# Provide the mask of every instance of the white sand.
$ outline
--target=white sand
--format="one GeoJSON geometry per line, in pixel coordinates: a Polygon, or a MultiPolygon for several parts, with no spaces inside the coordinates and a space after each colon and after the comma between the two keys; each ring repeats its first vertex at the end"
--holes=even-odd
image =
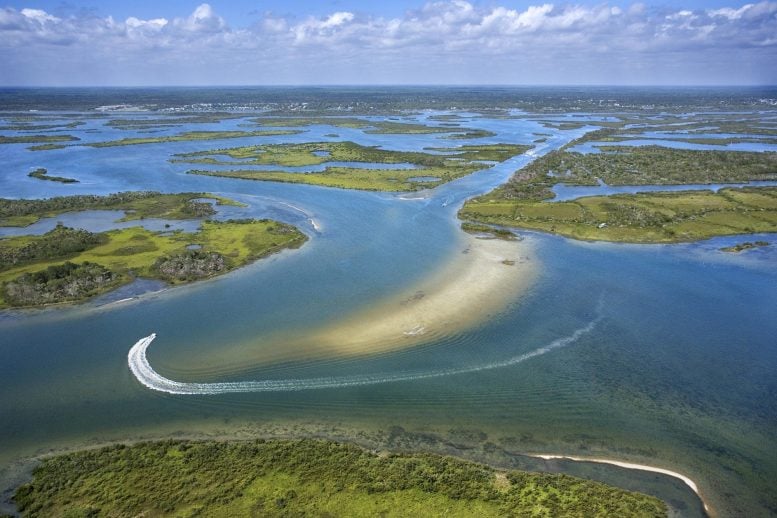
{"type": "Polygon", "coordinates": [[[373,305],[313,334],[310,339],[317,349],[330,351],[339,355],[374,353],[406,347],[460,332],[478,325],[504,310],[506,306],[527,289],[536,276],[536,269],[530,257],[531,246],[527,243],[492,239],[488,240],[465,236],[460,252],[435,275],[399,295],[373,305]]]}
{"type": "Polygon", "coordinates": [[[281,331],[239,344],[223,344],[209,352],[199,353],[196,358],[180,358],[176,360],[176,371],[196,377],[216,376],[243,371],[246,367],[295,360],[349,357],[387,352],[426,343],[441,337],[454,335],[483,323],[503,311],[526,291],[536,277],[537,271],[532,255],[531,241],[506,241],[494,239],[479,239],[465,234],[461,239],[458,252],[435,274],[402,292],[370,305],[366,308],[346,315],[330,324],[304,332],[281,331]]]}
{"type": "Polygon", "coordinates": [[[709,514],[710,509],[700,492],[696,483],[688,477],[680,473],[662,468],[646,465],[593,457],[587,457],[563,455],[528,455],[530,456],[547,460],[554,459],[564,459],[568,460],[608,464],[625,468],[658,473],[667,475],[678,479],[685,483],[701,500],[705,509],[709,514]]]}

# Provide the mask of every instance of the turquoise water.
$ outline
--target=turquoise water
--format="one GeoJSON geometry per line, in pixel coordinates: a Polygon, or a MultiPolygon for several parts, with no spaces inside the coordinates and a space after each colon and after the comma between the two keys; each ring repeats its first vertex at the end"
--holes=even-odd
{"type": "MultiPolygon", "coordinates": [[[[458,223],[454,215],[465,199],[497,186],[533,157],[520,156],[427,192],[397,195],[185,175],[187,165],[167,162],[171,154],[247,144],[323,140],[329,132],[362,144],[405,150],[486,142],[530,143],[538,132],[552,135],[532,152],[537,155],[558,147],[586,131],[556,131],[529,119],[490,119],[481,116],[464,125],[495,131],[498,136],[469,142],[444,140],[440,135],[377,135],[326,126],[305,127],[300,135],[93,149],[85,147],[30,153],[23,144],[0,146],[5,167],[0,174],[0,193],[9,198],[136,190],[215,192],[248,203],[248,208],[222,208],[219,217],[271,217],[297,225],[312,238],[302,249],[282,253],[215,280],[159,292],[156,285],[134,287],[123,296],[150,291],[139,299],[109,304],[102,300],[77,307],[0,313],[0,460],[4,463],[52,448],[141,436],[160,436],[178,432],[222,433],[282,424],[389,430],[393,426],[445,436],[460,428],[482,431],[492,443],[511,453],[562,453],[623,459],[673,469],[694,478],[713,505],[755,516],[774,511],[773,481],[777,478],[777,249],[775,245],[734,255],[718,251],[721,246],[759,238],[775,242],[775,235],[721,238],[695,244],[660,246],[583,243],[541,234],[525,234],[535,248],[540,277],[528,294],[476,328],[455,332],[417,347],[369,356],[248,365],[227,372],[196,360],[214,351],[231,352],[249,342],[258,347],[283,347],[277,338],[327,324],[408,288],[436,271],[457,250],[458,223]],[[403,374],[386,383],[291,391],[186,396],[154,392],[139,384],[127,367],[127,352],[136,341],[154,331],[158,336],[147,355],[158,373],[175,380],[197,382],[303,379],[403,374]],[[55,184],[25,177],[34,166],[81,180],[80,184],[55,184]],[[508,361],[569,337],[564,345],[517,364],[508,361]],[[405,373],[447,372],[419,379],[405,373]]],[[[522,461],[518,465],[584,474],[663,495],[687,516],[700,515],[699,501],[670,478],[578,463],[522,461]]],[[[90,122],[69,132],[96,141],[135,135],[90,122]]],[[[243,119],[169,129],[170,134],[193,130],[237,128],[243,119]]]]}

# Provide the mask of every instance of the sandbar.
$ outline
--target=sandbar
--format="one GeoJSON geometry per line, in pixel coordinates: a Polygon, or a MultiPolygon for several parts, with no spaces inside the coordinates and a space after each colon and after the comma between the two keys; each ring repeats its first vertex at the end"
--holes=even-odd
{"type": "Polygon", "coordinates": [[[427,342],[457,333],[473,327],[504,311],[508,305],[526,291],[536,276],[535,262],[531,257],[531,245],[525,241],[512,242],[496,239],[484,239],[468,236],[463,238],[460,250],[443,268],[426,280],[396,296],[392,297],[320,330],[311,337],[317,348],[347,355],[382,352],[427,342]]]}
{"type": "Polygon", "coordinates": [[[503,312],[526,292],[538,275],[538,269],[531,237],[521,241],[507,241],[496,239],[483,239],[462,233],[455,253],[440,269],[420,282],[386,298],[320,327],[302,331],[281,331],[236,344],[224,344],[218,348],[175,360],[176,373],[200,378],[204,375],[220,378],[225,374],[234,374],[259,366],[291,361],[364,356],[389,352],[415,346],[458,334],[484,323],[503,312]]]}

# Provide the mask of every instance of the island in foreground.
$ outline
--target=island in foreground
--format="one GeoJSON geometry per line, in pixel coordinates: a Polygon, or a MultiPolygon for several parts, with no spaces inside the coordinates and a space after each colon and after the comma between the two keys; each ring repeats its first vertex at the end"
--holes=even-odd
{"type": "Polygon", "coordinates": [[[18,488],[14,498],[23,516],[370,516],[586,516],[657,517],[667,516],[667,506],[657,498],[559,474],[500,471],[484,465],[433,454],[372,453],[357,446],[317,440],[256,440],[246,441],[165,441],[111,446],[61,455],[44,460],[34,473],[33,481],[18,488]]]}

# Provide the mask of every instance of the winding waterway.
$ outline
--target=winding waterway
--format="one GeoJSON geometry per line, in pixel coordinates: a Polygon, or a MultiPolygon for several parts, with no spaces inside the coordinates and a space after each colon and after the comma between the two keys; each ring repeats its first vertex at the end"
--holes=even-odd
{"type": "MultiPolygon", "coordinates": [[[[74,147],[32,153],[23,145],[4,145],[0,191],[5,198],[142,190],[213,192],[245,202],[248,208],[222,208],[218,217],[270,217],[300,226],[312,239],[299,250],[287,251],[217,279],[193,285],[67,308],[0,312],[0,461],[8,472],[18,459],[56,449],[130,438],[187,435],[241,436],[266,431],[384,430],[395,427],[448,437],[463,429],[477,431],[510,455],[533,453],[622,459],[676,471],[693,479],[712,506],[764,511],[760,495],[777,476],[775,378],[777,371],[777,252],[773,246],[739,255],[724,254],[719,248],[742,240],[728,237],[695,244],[650,246],[585,243],[527,232],[524,241],[509,244],[537,270],[531,281],[495,306],[475,305],[467,325],[444,327],[400,347],[323,348],[306,338],[415,291],[465,250],[455,213],[466,198],[492,190],[536,156],[573,140],[592,127],[561,131],[528,119],[502,120],[474,116],[461,124],[495,132],[496,136],[470,142],[444,140],[438,135],[376,135],[354,129],[312,126],[297,135],[107,148],[74,147]],[[547,139],[530,152],[426,192],[397,195],[187,175],[187,165],[168,162],[171,154],[256,143],[346,140],[400,150],[494,142],[532,143],[541,132],[547,139]],[[41,182],[22,173],[43,166],[52,174],[78,178],[78,185],[41,182]]],[[[561,470],[659,494],[684,516],[702,515],[701,503],[682,482],[658,473],[635,475],[631,470],[559,459],[533,460],[520,465],[538,469],[561,470]]],[[[93,141],[121,138],[127,134],[92,121],[72,132],[93,141]]],[[[191,125],[162,131],[172,134],[188,130],[239,129],[240,118],[210,125],[191,125]]],[[[451,303],[466,303],[467,293],[458,291],[451,303]]]]}

